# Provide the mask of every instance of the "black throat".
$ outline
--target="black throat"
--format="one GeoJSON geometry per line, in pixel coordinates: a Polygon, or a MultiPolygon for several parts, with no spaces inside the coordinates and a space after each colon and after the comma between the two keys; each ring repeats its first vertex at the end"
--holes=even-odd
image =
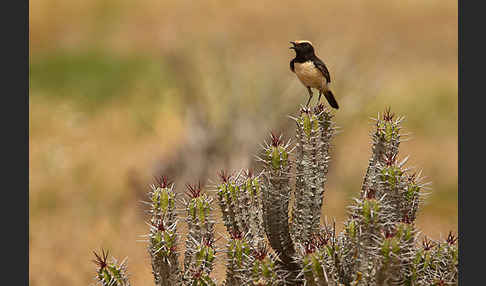
{"type": "Polygon", "coordinates": [[[313,59],[315,55],[314,52],[310,51],[305,53],[299,52],[296,53],[296,57],[294,58],[294,62],[301,63],[303,63],[313,59]]]}

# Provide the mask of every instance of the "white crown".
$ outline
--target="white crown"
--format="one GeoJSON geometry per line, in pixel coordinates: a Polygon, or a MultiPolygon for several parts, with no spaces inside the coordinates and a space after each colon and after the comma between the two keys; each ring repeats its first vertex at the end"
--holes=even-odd
{"type": "Polygon", "coordinates": [[[298,40],[293,42],[297,43],[295,44],[308,43],[312,46],[312,43],[310,41],[306,40],[298,40]]]}

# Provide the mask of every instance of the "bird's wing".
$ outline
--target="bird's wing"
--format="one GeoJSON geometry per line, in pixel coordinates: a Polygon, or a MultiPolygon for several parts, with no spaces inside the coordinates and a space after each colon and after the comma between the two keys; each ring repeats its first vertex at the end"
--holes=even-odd
{"type": "Polygon", "coordinates": [[[329,84],[331,81],[330,74],[326,66],[325,65],[319,58],[315,57],[313,60],[313,62],[316,68],[318,68],[322,74],[323,74],[329,84]]]}
{"type": "Polygon", "coordinates": [[[294,60],[296,59],[293,59],[290,63],[290,70],[293,72],[295,72],[294,65],[294,60]]]}

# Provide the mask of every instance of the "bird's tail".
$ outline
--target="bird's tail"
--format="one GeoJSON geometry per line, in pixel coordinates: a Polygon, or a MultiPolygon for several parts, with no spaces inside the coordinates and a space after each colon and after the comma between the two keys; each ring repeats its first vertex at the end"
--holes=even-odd
{"type": "Polygon", "coordinates": [[[338,104],[332,92],[328,89],[324,92],[324,94],[328,102],[331,106],[332,107],[336,109],[340,109],[339,108],[338,104]]]}

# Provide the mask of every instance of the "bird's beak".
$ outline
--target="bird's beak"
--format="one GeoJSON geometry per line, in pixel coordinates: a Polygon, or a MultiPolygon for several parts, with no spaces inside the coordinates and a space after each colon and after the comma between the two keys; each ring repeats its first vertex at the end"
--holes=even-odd
{"type": "Polygon", "coordinates": [[[290,47],[288,48],[290,49],[294,49],[295,51],[295,47],[296,43],[292,41],[289,42],[294,46],[290,47]]]}

